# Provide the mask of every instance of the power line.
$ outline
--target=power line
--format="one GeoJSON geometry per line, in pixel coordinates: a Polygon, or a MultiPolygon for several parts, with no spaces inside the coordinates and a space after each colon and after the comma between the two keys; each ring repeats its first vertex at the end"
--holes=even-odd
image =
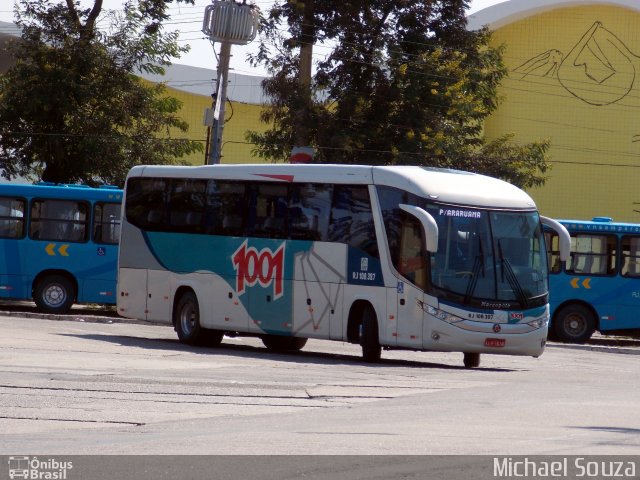
{"type": "MultiPolygon", "coordinates": [[[[502,88],[541,95],[552,96],[558,98],[564,98],[573,99],[575,97],[569,93],[555,94],[550,92],[540,91],[524,88],[519,88],[515,86],[502,85],[502,88]]],[[[585,128],[578,125],[572,125],[559,122],[546,121],[539,119],[520,117],[507,117],[521,120],[548,124],[554,126],[563,126],[573,128],[585,128]]],[[[504,80],[546,86],[541,83],[533,81],[526,77],[543,78],[541,75],[530,74],[518,79],[507,77],[504,80]]],[[[452,81],[460,80],[461,78],[443,75],[434,75],[422,72],[412,71],[412,73],[416,73],[422,75],[430,75],[435,77],[452,81]]],[[[346,58],[337,58],[338,61],[356,61],[365,65],[378,66],[376,63],[350,59],[346,58]]],[[[588,130],[609,132],[613,132],[613,130],[591,128],[588,130]]],[[[617,152],[602,150],[592,150],[593,152],[602,153],[615,153],[617,152]]],[[[210,83],[207,81],[199,81],[197,82],[192,82],[192,85],[210,83]]],[[[629,107],[633,107],[632,105],[624,104],[619,102],[616,106],[629,107]]],[[[564,147],[566,149],[572,149],[575,151],[588,151],[590,150],[564,147]]],[[[446,106],[441,105],[425,103],[426,106],[446,106]]],[[[409,65],[420,65],[416,62],[409,62],[409,65]]],[[[188,31],[180,33],[194,33],[198,31],[188,31]]],[[[181,23],[195,23],[195,21],[186,21],[181,23]]],[[[634,95],[628,95],[633,99],[638,97],[634,95]]],[[[559,146],[554,145],[554,148],[564,148],[559,146]]],[[[638,155],[632,154],[627,154],[635,157],[638,155]]],[[[556,162],[559,163],[569,163],[567,162],[556,162]]],[[[332,47],[323,47],[327,49],[332,47]]],[[[403,129],[408,127],[399,127],[403,129]]],[[[314,54],[318,56],[321,54],[314,54]]],[[[184,83],[188,81],[181,81],[184,83]]]]}
{"type": "MultiPolygon", "coordinates": [[[[473,51],[468,49],[450,47],[439,45],[433,45],[422,42],[404,41],[400,43],[413,44],[433,48],[439,48],[445,51],[449,50],[454,51],[473,51]]],[[[422,72],[411,70],[410,72],[415,74],[429,76],[435,78],[454,82],[462,79],[446,75],[422,72]]],[[[371,66],[381,66],[376,62],[353,59],[342,57],[335,57],[334,61],[353,62],[371,66]]],[[[189,19],[173,22],[164,22],[166,24],[201,23],[200,19],[189,19]]],[[[177,41],[181,43],[198,40],[206,40],[204,36],[184,39],[186,38],[181,38],[177,41]]],[[[526,77],[534,77],[541,78],[545,75],[538,75],[531,73],[524,76],[519,80],[536,84],[529,79],[525,80],[526,77]]],[[[314,48],[325,48],[333,51],[333,47],[320,44],[314,44],[314,48]]],[[[573,83],[578,85],[582,83],[587,87],[593,87],[593,83],[585,81],[583,82],[574,81],[573,83]]],[[[403,55],[416,57],[419,54],[408,54],[404,52],[389,50],[389,53],[402,53],[403,55]]],[[[410,66],[420,66],[422,62],[403,62],[410,66]]],[[[179,32],[181,34],[198,33],[199,29],[187,31],[179,32]]],[[[315,57],[322,57],[325,61],[329,55],[325,55],[314,52],[315,57]]],[[[343,40],[342,45],[361,46],[353,42],[344,42],[343,40]]],[[[591,88],[583,89],[585,93],[593,92],[599,92],[591,88]]],[[[373,57],[365,52],[360,52],[363,57],[373,57]]],[[[288,33],[287,29],[275,29],[282,33],[288,33]]],[[[640,97],[632,94],[627,94],[632,98],[636,98],[640,99],[640,97]]],[[[504,81],[517,80],[507,76],[504,81]]],[[[620,86],[622,94],[625,90],[620,86]]],[[[549,94],[545,92],[537,92],[541,94],[549,94]]],[[[573,97],[569,93],[566,98],[573,97]]],[[[509,88],[503,84],[502,88],[509,88]]],[[[190,7],[196,8],[194,5],[190,7]]]]}
{"type": "MultiPolygon", "coordinates": [[[[128,135],[102,134],[81,134],[46,132],[20,132],[11,131],[2,133],[6,136],[30,136],[76,138],[93,138],[105,140],[139,139],[146,141],[161,142],[195,142],[204,143],[205,139],[197,139],[185,137],[170,137],[166,138],[151,136],[128,135]]],[[[357,152],[363,154],[378,154],[422,158],[428,158],[433,156],[427,153],[379,149],[354,148],[315,146],[319,150],[327,150],[357,152]]],[[[640,168],[640,164],[595,162],[563,160],[558,160],[551,158],[546,163],[555,164],[574,165],[595,167],[620,168],[640,168]]],[[[589,148],[579,148],[571,146],[555,145],[555,149],[601,154],[609,154],[609,151],[589,148]]],[[[224,143],[259,146],[253,142],[228,140],[224,143]]],[[[640,154],[617,152],[617,156],[624,156],[632,158],[640,158],[640,154]]],[[[518,148],[523,145],[513,142],[508,142],[508,144],[518,148]]],[[[284,147],[290,146],[287,144],[278,144],[284,147]]]]}

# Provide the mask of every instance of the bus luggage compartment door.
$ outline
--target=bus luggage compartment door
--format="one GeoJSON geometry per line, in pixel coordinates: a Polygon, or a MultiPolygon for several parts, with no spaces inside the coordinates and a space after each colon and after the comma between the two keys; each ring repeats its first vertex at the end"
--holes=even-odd
{"type": "Polygon", "coordinates": [[[171,283],[170,277],[165,271],[151,270],[147,270],[147,306],[146,310],[147,320],[161,321],[169,324],[172,320],[171,283]]]}
{"type": "Polygon", "coordinates": [[[147,269],[141,269],[121,268],[119,271],[117,294],[117,308],[119,314],[126,317],[147,320],[147,269]]]}

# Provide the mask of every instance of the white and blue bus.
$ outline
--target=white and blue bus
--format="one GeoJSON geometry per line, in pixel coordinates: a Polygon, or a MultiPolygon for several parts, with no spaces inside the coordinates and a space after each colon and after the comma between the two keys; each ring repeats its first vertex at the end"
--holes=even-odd
{"type": "Polygon", "coordinates": [[[540,217],[531,198],[518,188],[500,180],[458,171],[405,166],[374,167],[370,166],[265,164],[261,165],[222,165],[195,167],[139,166],[132,168],[126,181],[118,276],[118,313],[127,317],[173,323],[181,342],[218,345],[225,334],[259,336],[269,350],[298,350],[308,338],[327,339],[361,344],[365,361],[378,361],[382,348],[463,352],[466,367],[478,366],[481,353],[540,356],[545,347],[549,314],[547,261],[541,219],[557,230],[568,256],[569,234],[556,222],[540,217]]]}
{"type": "Polygon", "coordinates": [[[52,313],[65,313],[76,303],[115,304],[117,257],[123,191],[114,187],[93,188],[77,185],[58,185],[41,183],[34,185],[12,184],[0,184],[0,299],[33,300],[41,311],[52,313]]]}
{"type": "Polygon", "coordinates": [[[566,265],[559,260],[558,236],[552,231],[546,231],[550,276],[550,301],[551,313],[550,334],[552,338],[571,343],[585,343],[596,330],[604,334],[620,334],[640,330],[640,224],[616,222],[607,217],[596,217],[591,220],[558,220],[571,233],[571,247],[570,258],[566,265]]]}

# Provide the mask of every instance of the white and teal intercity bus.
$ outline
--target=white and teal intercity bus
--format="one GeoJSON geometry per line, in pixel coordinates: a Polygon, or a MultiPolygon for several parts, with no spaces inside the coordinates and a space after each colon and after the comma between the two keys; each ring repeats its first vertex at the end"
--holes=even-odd
{"type": "Polygon", "coordinates": [[[540,216],[532,199],[520,189],[497,179],[458,171],[407,166],[384,166],[263,164],[257,165],[221,165],[194,167],[140,166],[131,169],[126,184],[119,257],[118,312],[123,316],[173,324],[181,341],[190,344],[218,345],[225,334],[258,336],[271,350],[299,350],[309,337],[361,344],[365,361],[379,361],[382,349],[463,352],[466,367],[478,366],[481,353],[540,356],[545,348],[549,315],[547,258],[541,222],[559,232],[562,259],[568,257],[570,240],[567,231],[555,221],[540,216]]]}

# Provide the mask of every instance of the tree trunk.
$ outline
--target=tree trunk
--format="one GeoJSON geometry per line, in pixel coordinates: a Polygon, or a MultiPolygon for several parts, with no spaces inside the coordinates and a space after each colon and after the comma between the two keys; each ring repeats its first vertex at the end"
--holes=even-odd
{"type": "Polygon", "coordinates": [[[309,146],[311,140],[308,126],[309,120],[309,112],[311,104],[311,91],[312,61],[313,45],[315,41],[314,12],[314,0],[305,0],[305,4],[303,18],[303,25],[301,26],[300,49],[300,61],[298,79],[301,105],[296,115],[297,119],[297,123],[295,133],[295,147],[301,147],[309,146]]]}

